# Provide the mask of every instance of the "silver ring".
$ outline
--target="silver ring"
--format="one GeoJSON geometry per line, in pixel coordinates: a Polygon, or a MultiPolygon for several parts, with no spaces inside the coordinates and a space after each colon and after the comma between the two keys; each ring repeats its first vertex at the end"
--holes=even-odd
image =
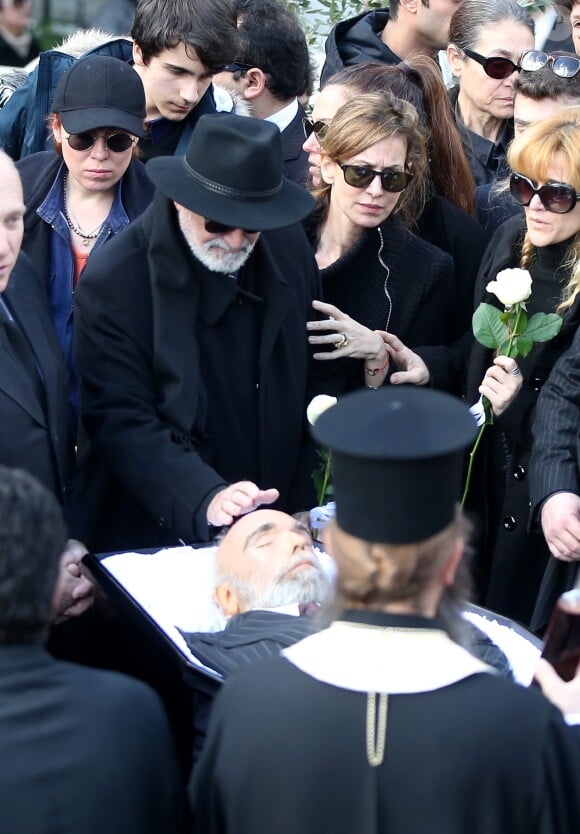
{"type": "Polygon", "coordinates": [[[511,370],[511,374],[515,376],[517,376],[520,374],[520,370],[517,364],[511,370]]]}
{"type": "Polygon", "coordinates": [[[335,349],[339,349],[346,346],[348,343],[348,339],[346,335],[342,334],[340,338],[335,344],[335,349]]]}

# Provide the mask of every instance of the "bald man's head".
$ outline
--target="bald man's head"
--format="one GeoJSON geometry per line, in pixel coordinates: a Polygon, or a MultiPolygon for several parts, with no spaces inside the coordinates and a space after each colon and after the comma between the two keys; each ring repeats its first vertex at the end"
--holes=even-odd
{"type": "Polygon", "coordinates": [[[329,587],[327,578],[320,564],[308,529],[296,519],[284,513],[269,509],[261,509],[241,517],[229,530],[219,546],[216,559],[218,578],[215,591],[216,602],[227,616],[261,608],[274,608],[294,603],[320,601],[326,597],[329,587]]]}
{"type": "Polygon", "coordinates": [[[25,210],[21,180],[13,161],[5,152],[0,151],[0,293],[6,289],[13,268],[19,255],[23,234],[23,218],[25,210]]]}

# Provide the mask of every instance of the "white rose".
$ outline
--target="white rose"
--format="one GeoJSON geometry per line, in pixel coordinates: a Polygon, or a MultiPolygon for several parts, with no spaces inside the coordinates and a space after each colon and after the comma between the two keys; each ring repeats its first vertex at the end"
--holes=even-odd
{"type": "Polygon", "coordinates": [[[528,270],[516,268],[502,270],[498,273],[495,280],[488,283],[485,289],[496,296],[504,306],[510,307],[517,303],[523,302],[531,296],[532,279],[528,270]]]}
{"type": "Polygon", "coordinates": [[[338,398],[326,395],[317,395],[312,399],[307,408],[307,418],[309,423],[313,425],[323,412],[337,403],[337,399],[338,398]]]}

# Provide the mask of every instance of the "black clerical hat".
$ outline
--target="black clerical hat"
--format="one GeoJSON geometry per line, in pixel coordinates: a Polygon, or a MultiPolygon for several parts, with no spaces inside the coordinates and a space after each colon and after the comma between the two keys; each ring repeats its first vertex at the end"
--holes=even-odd
{"type": "Polygon", "coordinates": [[[386,386],[376,391],[362,391],[346,396],[320,416],[313,427],[314,438],[332,450],[332,466],[337,522],[346,533],[368,541],[395,544],[406,544],[423,541],[444,529],[453,519],[456,505],[460,498],[464,469],[464,450],[474,438],[477,430],[474,419],[463,402],[454,397],[431,389],[386,386]]]}

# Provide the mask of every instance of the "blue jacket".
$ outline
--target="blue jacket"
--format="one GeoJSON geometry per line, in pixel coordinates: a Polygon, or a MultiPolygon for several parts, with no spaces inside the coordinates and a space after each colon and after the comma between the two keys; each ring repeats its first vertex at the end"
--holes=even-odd
{"type": "MultiPolygon", "coordinates": [[[[51,111],[55,89],[61,76],[77,59],[73,56],[56,50],[40,53],[38,67],[30,73],[22,86],[18,88],[0,112],[0,145],[14,160],[52,147],[52,136],[46,123],[46,118],[51,111]]],[[[105,43],[86,53],[86,55],[103,55],[115,57],[122,60],[129,60],[132,55],[132,43],[124,37],[105,43]]]]}
{"type": "MultiPolygon", "coordinates": [[[[0,112],[0,147],[15,160],[52,148],[52,135],[47,125],[47,117],[51,112],[55,89],[62,74],[78,59],[71,55],[57,50],[51,50],[40,54],[38,67],[29,74],[23,85],[17,88],[0,112]]],[[[200,116],[216,110],[211,84],[203,97],[193,110],[183,122],[183,129],[174,155],[184,155],[195,125],[200,116]]],[[[132,57],[132,42],[125,38],[116,38],[84,53],[83,58],[92,55],[102,55],[115,57],[128,62],[132,57]]]]}
{"type": "MultiPolygon", "coordinates": [[[[73,285],[74,263],[70,242],[70,233],[62,214],[63,204],[62,175],[64,166],[61,158],[55,151],[43,151],[20,160],[17,165],[23,184],[25,205],[23,250],[28,255],[40,279],[46,287],[51,313],[59,341],[66,357],[71,378],[72,398],[73,406],[78,409],[75,377],[72,365],[73,313],[73,285]]],[[[142,212],[152,200],[154,189],[141,162],[134,158],[119,182],[111,210],[92,251],[96,250],[142,212]]]]}

